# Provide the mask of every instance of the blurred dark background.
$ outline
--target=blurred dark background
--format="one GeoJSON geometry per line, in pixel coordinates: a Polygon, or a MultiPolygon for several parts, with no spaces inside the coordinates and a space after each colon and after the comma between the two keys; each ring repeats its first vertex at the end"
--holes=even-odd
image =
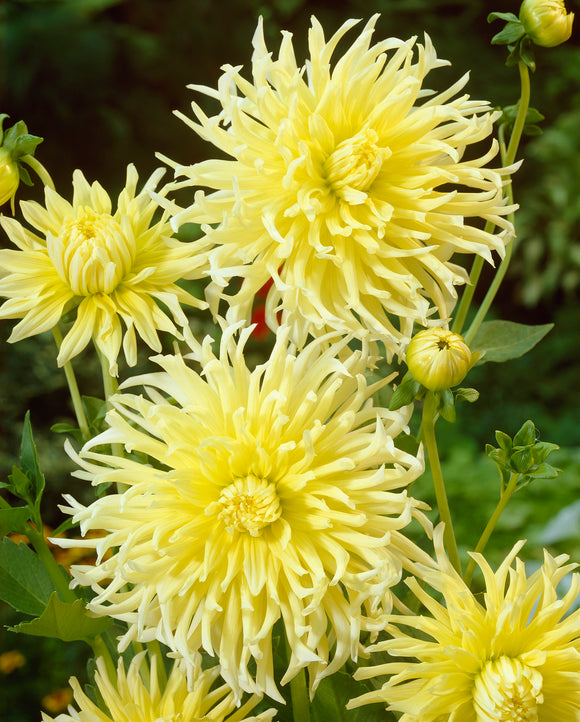
{"type": "MultiPolygon", "coordinates": [[[[496,106],[514,104],[520,95],[517,69],[505,67],[506,48],[489,45],[502,23],[485,21],[490,11],[518,12],[519,2],[424,0],[277,0],[268,3],[257,0],[0,0],[0,112],[9,114],[8,126],[22,118],[32,134],[45,137],[36,154],[52,175],[58,191],[68,198],[73,170],[79,167],[90,181],[98,179],[113,197],[123,187],[127,163],[134,162],[143,178],[160,165],[156,151],[184,164],[215,156],[215,152],[171,113],[176,108],[189,115],[194,93],[185,87],[192,83],[215,86],[223,63],[249,67],[252,37],[259,15],[264,16],[267,45],[276,53],[282,28],[293,32],[298,63],[305,59],[307,31],[312,13],[320,19],[328,37],[350,16],[365,19],[379,11],[376,37],[430,34],[440,57],[451,60],[451,67],[431,73],[427,81],[445,87],[468,71],[472,72],[467,92],[496,106]]],[[[504,529],[508,546],[516,528],[533,525],[538,550],[542,542],[542,531],[561,507],[577,499],[580,488],[579,428],[580,278],[580,51],[577,26],[572,40],[558,48],[537,50],[537,69],[532,79],[532,105],[545,115],[543,135],[524,140],[520,153],[527,160],[515,180],[519,245],[507,279],[494,308],[495,317],[527,323],[557,323],[555,330],[525,358],[502,365],[488,364],[474,370],[469,382],[483,393],[478,403],[460,408],[460,424],[441,424],[452,496],[467,535],[479,530],[497,493],[494,471],[482,457],[483,444],[492,442],[496,427],[513,435],[526,418],[533,418],[544,440],[559,443],[565,473],[518,504],[504,529]],[[461,494],[469,478],[473,480],[470,494],[461,494]]],[[[55,368],[53,340],[50,334],[11,346],[5,343],[13,323],[3,321],[0,325],[0,478],[4,478],[17,460],[22,418],[30,407],[41,458],[50,487],[45,504],[47,521],[54,526],[62,519],[56,509],[62,490],[72,488],[61,440],[49,431],[50,424],[71,418],[63,374],[55,368]]],[[[0,631],[0,651],[22,648],[29,662],[9,675],[0,672],[0,719],[10,722],[36,721],[41,698],[65,683],[83,653],[51,642],[36,663],[37,641],[0,631]],[[46,655],[54,655],[59,664],[47,664],[46,655]]],[[[101,392],[99,367],[82,361],[77,366],[83,390],[97,395],[101,392]]],[[[562,541],[565,549],[580,553],[580,516],[562,541]]],[[[19,198],[41,198],[39,182],[19,194],[19,198]]],[[[0,624],[14,623],[9,610],[0,607],[0,624]]],[[[567,8],[580,18],[580,2],[567,0],[567,8]]]]}

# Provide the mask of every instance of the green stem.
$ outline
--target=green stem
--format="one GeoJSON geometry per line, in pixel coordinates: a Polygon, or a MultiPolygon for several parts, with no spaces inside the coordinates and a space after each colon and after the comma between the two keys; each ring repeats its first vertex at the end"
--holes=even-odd
{"type": "Polygon", "coordinates": [[[514,162],[525,124],[531,94],[529,72],[527,65],[523,61],[519,61],[518,68],[520,76],[521,92],[518,111],[505,158],[501,160],[508,166],[514,162]]]}
{"type": "MultiPolygon", "coordinates": [[[[310,722],[310,703],[306,678],[305,670],[303,667],[294,678],[290,682],[290,688],[292,708],[292,714],[294,722],[310,722]]],[[[285,638],[287,657],[289,661],[291,657],[291,649],[286,636],[285,638]]]]}
{"type": "Polygon", "coordinates": [[[464,335],[464,339],[468,346],[471,344],[479,328],[483,322],[493,302],[507,271],[513,252],[513,240],[507,245],[505,255],[491,283],[481,304],[468,330],[464,335]]]}
{"type": "Polygon", "coordinates": [[[452,329],[453,333],[461,334],[465,322],[483,267],[484,261],[481,256],[477,256],[474,260],[469,279],[469,284],[465,286],[458,309],[453,322],[452,329]]]}
{"type": "MultiPolygon", "coordinates": [[[[90,433],[87,419],[85,413],[75,374],[71,363],[67,362],[62,366],[65,374],[73,406],[79,428],[85,442],[90,438],[90,433]]],[[[62,335],[58,325],[52,329],[56,344],[59,349],[62,343],[62,335]]]]}
{"type": "Polygon", "coordinates": [[[32,155],[25,155],[18,159],[20,162],[24,162],[36,172],[43,184],[52,190],[56,190],[51,176],[41,163],[32,155]]]}
{"type": "MultiPolygon", "coordinates": [[[[98,356],[100,360],[105,398],[108,410],[112,409],[111,398],[118,390],[118,384],[116,378],[109,373],[109,364],[108,360],[104,354],[98,351],[98,356]]],[[[112,452],[115,456],[122,457],[124,456],[123,444],[115,443],[111,445],[112,452]]]]}
{"type": "MultiPolygon", "coordinates": [[[[26,534],[55,585],[58,594],[62,601],[71,603],[77,600],[76,594],[69,588],[69,582],[54,558],[41,531],[29,525],[26,534]]],[[[38,521],[38,528],[42,530],[42,524],[38,521]]]]}
{"type": "MultiPolygon", "coordinates": [[[[482,553],[486,546],[500,517],[504,510],[510,498],[516,490],[520,474],[513,473],[505,489],[501,494],[500,499],[481,536],[475,549],[475,553],[482,553]]],[[[464,580],[467,586],[470,586],[476,566],[475,560],[471,558],[465,573],[464,580]]]]}
{"type": "Polygon", "coordinates": [[[422,417],[423,435],[433,479],[435,494],[440,518],[445,524],[444,537],[450,561],[461,575],[461,565],[445,487],[440,463],[435,432],[436,408],[437,404],[435,395],[431,392],[427,392],[424,400],[422,417]]]}
{"type": "Polygon", "coordinates": [[[113,685],[115,685],[117,678],[116,666],[112,658],[107,645],[103,637],[99,635],[90,639],[89,642],[92,648],[95,658],[103,658],[109,679],[113,685]]]}
{"type": "Polygon", "coordinates": [[[164,655],[158,640],[154,640],[147,643],[148,652],[151,659],[155,655],[157,658],[157,677],[160,690],[165,690],[167,683],[167,677],[165,667],[165,655],[164,655]]]}
{"type": "MultiPolygon", "coordinates": [[[[530,85],[529,72],[526,64],[520,61],[518,67],[520,75],[521,92],[518,111],[508,147],[506,152],[503,140],[503,125],[500,129],[500,147],[503,166],[510,166],[514,162],[524,128],[530,100],[530,85]]],[[[513,250],[513,241],[506,247],[506,253],[490,287],[468,331],[465,335],[465,339],[468,344],[472,341],[479,327],[483,321],[500,287],[510,262],[513,250]]],[[[465,288],[452,328],[455,333],[461,333],[483,266],[483,259],[478,256],[475,260],[471,271],[469,285],[465,288]]],[[[510,179],[507,190],[508,200],[511,206],[513,202],[513,191],[510,179]]],[[[492,232],[494,223],[488,222],[485,227],[485,232],[492,232]]],[[[509,218],[513,223],[513,213],[509,218]]]]}

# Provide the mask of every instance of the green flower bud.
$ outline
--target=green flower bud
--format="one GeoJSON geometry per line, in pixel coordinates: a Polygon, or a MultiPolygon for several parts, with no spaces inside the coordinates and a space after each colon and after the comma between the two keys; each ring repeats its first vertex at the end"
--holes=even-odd
{"type": "Polygon", "coordinates": [[[20,182],[20,176],[17,164],[14,160],[11,154],[7,149],[0,147],[0,206],[12,199],[16,193],[20,182]]]}
{"type": "Polygon", "coordinates": [[[472,354],[462,336],[441,328],[434,328],[421,331],[412,338],[406,353],[406,361],[409,371],[414,379],[430,391],[440,391],[451,388],[462,381],[479,356],[479,354],[472,354]]]}
{"type": "Polygon", "coordinates": [[[545,47],[553,47],[565,42],[571,37],[574,13],[567,13],[563,0],[524,0],[520,8],[519,19],[528,35],[535,44],[545,47]]]}

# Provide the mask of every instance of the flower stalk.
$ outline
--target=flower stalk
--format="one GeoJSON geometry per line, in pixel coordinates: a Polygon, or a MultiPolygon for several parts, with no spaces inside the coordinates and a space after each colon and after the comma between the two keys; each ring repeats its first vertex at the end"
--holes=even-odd
{"type": "Polygon", "coordinates": [[[437,414],[437,404],[436,397],[432,392],[428,392],[425,397],[422,416],[422,433],[426,448],[432,475],[437,504],[441,521],[445,523],[444,539],[451,563],[457,571],[461,574],[461,565],[448,501],[440,463],[435,432],[435,422],[437,414]]]}
{"type": "MultiPolygon", "coordinates": [[[[500,499],[483,532],[475,548],[475,553],[482,553],[484,550],[494,530],[500,517],[504,510],[509,500],[517,488],[518,481],[521,475],[518,473],[513,473],[505,489],[501,494],[500,499]]],[[[464,577],[465,584],[470,587],[476,566],[476,560],[472,557],[469,562],[464,577]]]]}
{"type": "MultiPolygon", "coordinates": [[[[518,109],[513,131],[504,158],[502,149],[502,162],[509,167],[514,162],[524,128],[530,100],[530,82],[528,66],[521,60],[518,65],[520,75],[521,93],[518,109]]],[[[506,253],[480,306],[468,330],[465,335],[465,339],[468,344],[472,342],[479,328],[483,322],[493,302],[508,269],[513,252],[514,239],[506,247],[506,253]]],[[[513,204],[513,188],[510,180],[507,189],[509,204],[513,204]]],[[[513,212],[509,217],[513,221],[513,212]]]]}
{"type": "MultiPolygon", "coordinates": [[[[294,722],[310,722],[310,704],[306,679],[306,673],[303,667],[298,673],[290,682],[290,689],[292,708],[292,714],[294,722]]],[[[292,653],[287,637],[285,635],[285,642],[287,658],[289,664],[292,653]]]]}
{"type": "MultiPolygon", "coordinates": [[[[63,368],[67,382],[74,411],[84,441],[87,441],[90,437],[89,427],[74,371],[71,362],[66,362],[63,366],[63,368]]],[[[60,349],[63,338],[60,329],[57,324],[52,330],[55,341],[58,349],[60,349]]]]}

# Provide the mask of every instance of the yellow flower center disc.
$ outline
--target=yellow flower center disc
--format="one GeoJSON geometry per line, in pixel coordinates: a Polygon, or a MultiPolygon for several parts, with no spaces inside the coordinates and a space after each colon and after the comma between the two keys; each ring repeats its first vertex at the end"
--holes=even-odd
{"type": "Polygon", "coordinates": [[[365,192],[369,189],[379,173],[383,162],[391,153],[388,149],[377,147],[378,135],[373,129],[365,129],[354,136],[340,143],[327,159],[324,165],[327,181],[337,196],[348,202],[356,205],[364,202],[367,196],[365,192]]]}
{"type": "Polygon", "coordinates": [[[249,532],[251,536],[259,536],[263,528],[277,520],[281,514],[281,509],[275,486],[267,480],[249,474],[247,477],[238,479],[233,483],[223,489],[218,500],[223,507],[218,516],[231,534],[234,530],[242,532],[249,532]]]}
{"type": "Polygon", "coordinates": [[[537,706],[543,703],[542,687],[543,679],[539,671],[523,664],[520,660],[503,656],[495,660],[488,662],[475,680],[474,701],[478,722],[488,721],[509,722],[538,722],[538,715],[537,706]]]}
{"type": "Polygon", "coordinates": [[[61,261],[66,281],[76,295],[85,296],[100,293],[109,294],[115,289],[131,269],[133,262],[133,253],[118,223],[108,213],[96,214],[91,208],[79,208],[76,217],[70,217],[64,221],[60,234],[62,256],[61,261]]]}

